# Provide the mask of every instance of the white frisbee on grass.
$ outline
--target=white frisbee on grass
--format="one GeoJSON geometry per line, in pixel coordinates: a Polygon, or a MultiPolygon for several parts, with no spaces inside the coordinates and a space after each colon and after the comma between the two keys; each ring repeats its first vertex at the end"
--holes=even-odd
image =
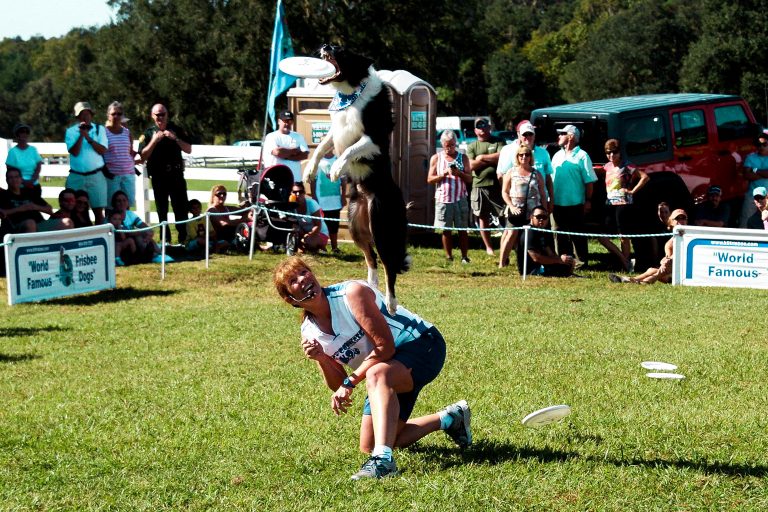
{"type": "Polygon", "coordinates": [[[319,78],[332,75],[335,71],[335,67],[329,62],[322,59],[310,57],[289,57],[280,61],[278,67],[282,71],[293,76],[305,78],[319,78]]]}
{"type": "Polygon", "coordinates": [[[680,380],[685,379],[685,376],[681,374],[675,373],[656,372],[646,373],[646,377],[657,379],[676,380],[680,380]]]}
{"type": "Polygon", "coordinates": [[[678,366],[670,363],[655,361],[645,361],[641,362],[641,366],[645,369],[652,370],[664,371],[668,371],[677,370],[678,366]]]}
{"type": "Polygon", "coordinates": [[[559,421],[571,413],[571,408],[567,405],[555,405],[535,411],[529,414],[521,421],[524,426],[535,428],[559,421]]]}

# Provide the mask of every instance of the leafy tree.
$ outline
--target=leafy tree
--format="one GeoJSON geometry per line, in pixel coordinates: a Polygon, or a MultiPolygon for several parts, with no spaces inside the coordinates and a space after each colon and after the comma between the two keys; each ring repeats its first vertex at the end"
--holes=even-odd
{"type": "Polygon", "coordinates": [[[700,27],[701,36],[691,47],[683,62],[680,84],[683,89],[695,91],[740,94],[749,102],[759,118],[768,124],[767,116],[768,73],[765,69],[766,42],[768,38],[768,11],[764,2],[749,0],[728,3],[705,0],[701,5],[702,16],[700,27]]]}
{"type": "Polygon", "coordinates": [[[652,0],[635,3],[631,8],[603,18],[597,27],[589,35],[572,62],[562,68],[560,78],[560,89],[565,100],[571,102],[608,97],[677,91],[680,64],[696,34],[697,15],[696,10],[686,3],[667,1],[664,5],[652,0]]]}
{"type": "Polygon", "coordinates": [[[527,117],[531,110],[546,102],[546,89],[543,78],[530,61],[517,48],[507,48],[491,55],[486,68],[486,78],[488,85],[488,99],[493,108],[494,114],[510,129],[514,121],[527,117]]]}

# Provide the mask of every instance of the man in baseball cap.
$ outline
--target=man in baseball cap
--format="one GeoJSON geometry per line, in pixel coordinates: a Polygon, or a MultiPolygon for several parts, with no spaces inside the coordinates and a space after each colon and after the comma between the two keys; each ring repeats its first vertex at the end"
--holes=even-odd
{"type": "Polygon", "coordinates": [[[301,161],[309,157],[309,149],[305,139],[302,135],[292,130],[294,120],[294,115],[291,111],[285,110],[278,114],[278,129],[270,133],[264,138],[262,151],[264,166],[268,167],[279,164],[285,165],[292,170],[294,183],[302,183],[301,161]]]}
{"type": "Polygon", "coordinates": [[[730,208],[728,204],[721,201],[722,197],[722,191],[720,187],[716,185],[712,185],[708,188],[707,195],[707,199],[696,208],[695,215],[695,219],[694,224],[699,226],[718,227],[727,227],[730,216],[730,208]]]}
{"type": "Polygon", "coordinates": [[[766,197],[768,194],[768,190],[763,186],[759,186],[752,191],[753,201],[757,211],[748,218],[747,223],[747,229],[759,229],[768,230],[768,200],[766,197]]]}
{"type": "MultiPolygon", "coordinates": [[[[575,125],[569,124],[557,130],[560,149],[552,158],[554,198],[553,217],[553,229],[557,231],[566,231],[580,233],[585,233],[585,216],[591,209],[591,202],[594,182],[598,181],[589,155],[578,146],[581,132],[575,125]]],[[[556,241],[558,254],[574,255],[585,265],[588,261],[588,237],[581,235],[565,235],[557,234],[556,241]]]]}
{"type": "Polygon", "coordinates": [[[94,214],[96,224],[102,224],[104,220],[104,210],[108,205],[106,177],[104,173],[105,163],[102,155],[107,152],[108,144],[105,127],[93,122],[94,111],[89,102],[82,101],[75,104],[74,111],[77,122],[68,128],[65,133],[65,141],[70,157],[70,173],[66,181],[66,187],[75,190],[84,190],[88,192],[90,201],[94,214]]]}

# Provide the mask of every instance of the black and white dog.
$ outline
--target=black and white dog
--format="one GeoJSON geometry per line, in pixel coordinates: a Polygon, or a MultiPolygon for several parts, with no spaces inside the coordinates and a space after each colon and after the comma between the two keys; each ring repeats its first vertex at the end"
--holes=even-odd
{"type": "Polygon", "coordinates": [[[350,233],[355,243],[364,253],[368,269],[368,283],[378,288],[377,262],[374,244],[384,266],[387,280],[386,307],[393,315],[397,307],[395,284],[397,274],[408,270],[411,260],[406,251],[406,234],[407,228],[406,209],[401,191],[393,180],[390,156],[390,135],[393,129],[392,103],[389,92],[378,75],[369,58],[357,55],[338,46],[324,45],[320,51],[321,58],[333,64],[336,71],[332,76],[320,80],[320,84],[330,84],[337,92],[329,107],[331,114],[331,129],[315,150],[305,169],[304,181],[310,181],[316,173],[319,162],[332,146],[337,157],[331,171],[331,179],[337,179],[343,172],[352,182],[349,206],[350,233]]]}

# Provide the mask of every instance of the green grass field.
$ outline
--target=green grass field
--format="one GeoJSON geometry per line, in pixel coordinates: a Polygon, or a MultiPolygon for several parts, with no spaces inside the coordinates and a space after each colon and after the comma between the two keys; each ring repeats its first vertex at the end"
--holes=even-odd
{"type": "MultiPolygon", "coordinates": [[[[459,399],[467,398],[473,409],[474,446],[461,454],[440,431],[395,455],[403,475],[380,482],[349,482],[349,477],[365,459],[356,449],[362,392],[356,392],[354,413],[338,418],[330,410],[330,395],[313,363],[305,359],[299,346],[299,312],[278,300],[270,285],[271,269],[283,256],[261,253],[251,261],[239,256],[215,257],[207,270],[202,261],[169,265],[163,282],[157,264],[119,268],[117,290],[29,305],[0,306],[0,510],[478,510],[766,510],[768,506],[768,417],[764,404],[768,391],[765,292],[755,290],[609,284],[605,272],[585,271],[585,279],[521,281],[514,270],[496,270],[494,261],[476,249],[471,265],[446,264],[439,249],[414,248],[414,269],[398,280],[399,301],[437,325],[447,338],[449,354],[443,373],[422,392],[415,414],[431,413],[459,399]],[[519,423],[532,410],[560,403],[571,405],[573,414],[560,423],[534,430],[519,423]],[[673,361],[687,378],[681,382],[650,380],[639,364],[645,360],[673,361]]],[[[345,246],[343,257],[320,256],[311,261],[325,283],[365,276],[363,260],[352,246],[345,246]]]]}

